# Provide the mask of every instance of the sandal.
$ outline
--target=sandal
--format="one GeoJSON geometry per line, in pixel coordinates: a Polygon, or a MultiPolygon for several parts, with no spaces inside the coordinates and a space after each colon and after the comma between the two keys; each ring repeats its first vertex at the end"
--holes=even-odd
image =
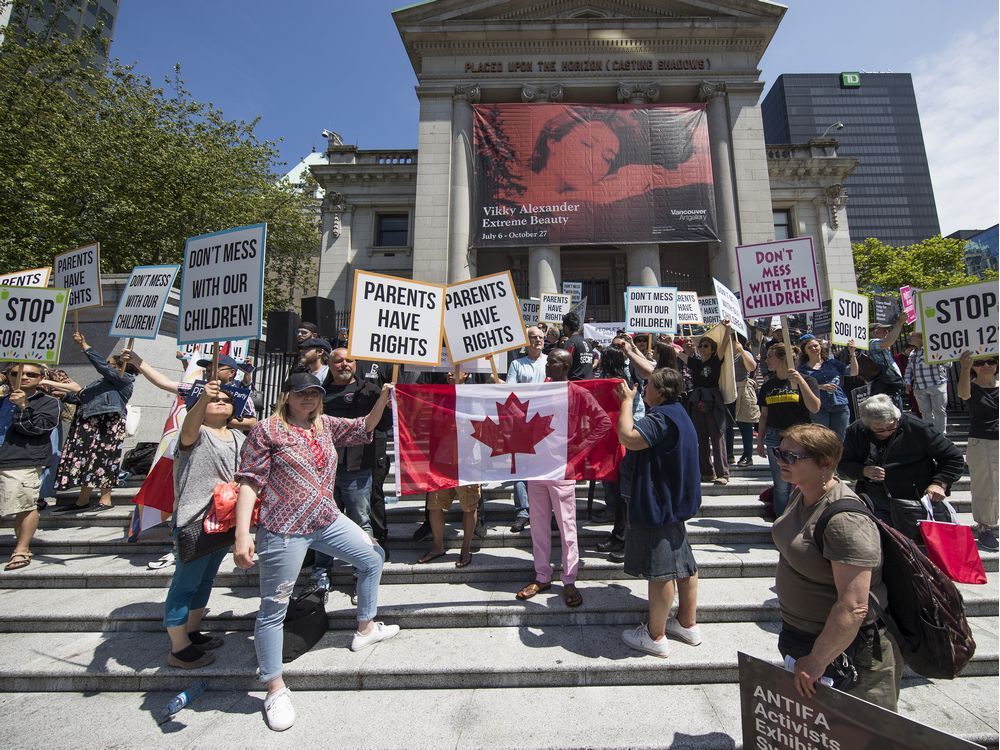
{"type": "Polygon", "coordinates": [[[461,555],[459,560],[455,564],[455,568],[464,568],[470,565],[472,561],[472,556],[470,552],[469,554],[461,555]]]}
{"type": "Polygon", "coordinates": [[[12,571],[21,569],[30,565],[32,553],[28,552],[15,552],[11,554],[9,562],[5,565],[4,570],[7,571],[12,571]]]}
{"type": "Polygon", "coordinates": [[[432,551],[426,553],[422,556],[415,562],[418,564],[426,564],[446,555],[446,552],[443,551],[438,553],[432,551]]]}
{"type": "Polygon", "coordinates": [[[564,601],[567,607],[579,607],[583,602],[583,597],[573,583],[564,587],[564,601]]]}
{"type": "Polygon", "coordinates": [[[516,598],[520,600],[527,600],[537,595],[537,594],[547,590],[551,587],[551,583],[542,583],[535,581],[533,581],[520,590],[516,595],[516,598]]]}

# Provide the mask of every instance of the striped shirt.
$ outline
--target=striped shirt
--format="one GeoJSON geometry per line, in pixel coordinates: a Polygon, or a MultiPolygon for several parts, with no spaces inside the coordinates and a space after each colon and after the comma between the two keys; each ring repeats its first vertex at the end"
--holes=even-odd
{"type": "Polygon", "coordinates": [[[257,424],[250,432],[243,447],[239,471],[235,475],[236,482],[249,482],[257,488],[261,503],[260,525],[275,534],[310,534],[331,524],[340,514],[333,497],[337,465],[337,447],[370,443],[373,434],[365,432],[364,417],[345,419],[322,415],[322,433],[312,440],[308,431],[287,426],[274,416],[257,424]]]}
{"type": "Polygon", "coordinates": [[[904,384],[916,390],[937,389],[948,381],[948,366],[943,364],[929,364],[924,361],[924,348],[916,349],[909,355],[908,362],[904,376],[904,384]]]}

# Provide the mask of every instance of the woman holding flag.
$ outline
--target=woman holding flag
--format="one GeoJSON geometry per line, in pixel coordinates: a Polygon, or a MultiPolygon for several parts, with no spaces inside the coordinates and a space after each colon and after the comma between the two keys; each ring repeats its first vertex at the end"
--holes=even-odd
{"type": "Polygon", "coordinates": [[[254,637],[259,666],[259,679],[268,685],[264,708],[270,729],[281,732],[293,725],[296,714],[282,676],[283,621],[306,552],[311,547],[351,564],[357,572],[358,624],[350,649],[357,651],[396,636],[400,627],[374,621],[384,556],[379,546],[356,524],[338,510],[333,494],[337,465],[337,447],[370,443],[389,396],[391,385],[386,384],[368,416],[348,419],[323,415],[323,385],[310,373],[293,373],[285,382],[273,416],[259,423],[248,436],[236,478],[240,485],[236,514],[235,561],[240,568],[252,567],[255,550],[259,555],[260,605],[254,637]],[[251,518],[257,500],[261,505],[256,543],[250,534],[251,518]]]}

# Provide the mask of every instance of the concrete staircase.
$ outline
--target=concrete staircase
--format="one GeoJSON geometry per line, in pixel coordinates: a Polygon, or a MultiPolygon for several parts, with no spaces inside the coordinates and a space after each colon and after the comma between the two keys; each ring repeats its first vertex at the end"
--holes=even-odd
{"type": "MultiPolygon", "coordinates": [[[[299,717],[296,727],[280,736],[267,731],[260,715],[262,693],[254,679],[253,623],[259,601],[255,570],[241,571],[226,560],[216,581],[205,628],[229,633],[215,663],[197,675],[164,666],[169,644],[161,626],[162,604],[173,569],[149,570],[145,566],[169,548],[162,534],[131,545],[121,540],[135,486],[117,492],[114,511],[43,515],[29,568],[0,575],[0,707],[19,720],[5,723],[3,747],[243,747],[260,741],[268,746],[489,748],[612,747],[732,748],[741,746],[736,652],[741,650],[776,663],[779,616],[772,583],[777,559],[756,495],[771,483],[765,463],[758,458],[754,467],[734,470],[728,487],[706,487],[702,513],[687,524],[700,568],[699,616],[705,643],[695,648],[676,642],[667,661],[633,652],[621,642],[620,632],[645,618],[645,582],[632,580],[595,548],[610,528],[587,521],[586,484],[578,485],[578,524],[582,560],[579,584],[586,602],[577,610],[564,606],[559,584],[528,602],[518,602],[513,594],[533,577],[529,530],[513,535],[508,529],[513,515],[509,489],[486,489],[487,539],[475,541],[472,565],[455,569],[461,524],[449,523],[450,555],[426,566],[413,564],[429,543],[408,541],[422,519],[423,497],[403,498],[389,506],[392,554],[383,574],[379,618],[404,628],[398,638],[356,655],[348,649],[354,622],[348,568],[338,567],[328,606],[331,630],[315,649],[286,668],[299,717]],[[155,719],[172,695],[204,677],[210,691],[169,723],[158,727],[155,719]]],[[[977,656],[957,681],[938,681],[908,676],[901,697],[901,713],[991,747],[998,742],[998,555],[983,553],[989,584],[961,587],[978,644],[977,656]]],[[[971,523],[968,477],[956,484],[952,499],[964,523],[971,523]]],[[[967,420],[953,416],[948,431],[963,444],[967,420]]],[[[8,522],[0,532],[0,553],[9,554],[14,539],[8,522]]]]}

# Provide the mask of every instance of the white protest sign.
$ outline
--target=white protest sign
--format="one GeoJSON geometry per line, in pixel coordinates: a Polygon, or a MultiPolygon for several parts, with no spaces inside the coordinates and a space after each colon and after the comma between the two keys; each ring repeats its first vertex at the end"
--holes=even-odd
{"type": "Polygon", "coordinates": [[[452,363],[448,356],[447,349],[442,347],[440,364],[433,366],[411,366],[406,369],[410,372],[452,372],[457,367],[460,371],[471,374],[491,374],[492,370],[489,360],[484,357],[473,359],[460,363],[452,363]]]}
{"type": "Polygon", "coordinates": [[[613,339],[618,335],[618,331],[623,330],[625,326],[624,322],[611,322],[607,323],[585,323],[583,327],[583,335],[586,340],[596,340],[599,344],[604,345],[610,344],[613,339]]]}
{"type": "Polygon", "coordinates": [[[580,302],[582,296],[583,282],[564,281],[562,284],[562,293],[567,294],[571,296],[571,300],[574,305],[580,302]]]}
{"type": "Polygon", "coordinates": [[[100,245],[95,243],[59,254],[54,257],[54,286],[69,290],[68,310],[72,311],[103,306],[100,265],[100,245]]]}
{"type": "Polygon", "coordinates": [[[742,312],[739,300],[734,293],[718,280],[713,278],[714,287],[719,310],[720,320],[729,319],[734,330],[745,338],[750,336],[742,312]]]}
{"type": "Polygon", "coordinates": [[[713,296],[706,296],[704,297],[699,297],[699,304],[703,320],[703,325],[708,326],[713,326],[721,322],[721,317],[717,297],[713,296]]]}
{"type": "Polygon", "coordinates": [[[266,231],[266,223],[235,228],[190,238],[185,243],[178,322],[178,342],[183,344],[260,337],[263,323],[263,291],[266,231]]]}
{"type": "Polygon", "coordinates": [[[450,361],[458,363],[527,346],[527,337],[510,271],[448,285],[445,297],[444,333],[450,361]]]}
{"type": "Polygon", "coordinates": [[[46,287],[48,284],[52,268],[37,268],[0,275],[0,286],[19,286],[46,287]]]}
{"type": "Polygon", "coordinates": [[[38,362],[48,366],[57,364],[59,360],[68,299],[67,290],[59,289],[8,286],[0,289],[0,361],[38,362]]]}
{"type": "Polygon", "coordinates": [[[626,330],[631,333],[666,333],[673,334],[677,332],[677,287],[649,287],[629,286],[626,291],[626,330]]]}
{"type": "Polygon", "coordinates": [[[538,321],[550,324],[561,325],[563,316],[569,312],[572,305],[572,301],[570,295],[553,293],[542,293],[540,296],[539,315],[538,321]]]}
{"type": "Polygon", "coordinates": [[[355,272],[349,336],[349,357],[356,359],[414,365],[436,365],[440,362],[445,310],[445,285],[422,282],[359,270],[355,272]]]}
{"type": "Polygon", "coordinates": [[[847,345],[848,341],[852,339],[860,350],[868,350],[869,300],[867,296],[855,294],[837,289],[833,289],[832,306],[832,329],[831,342],[836,345],[847,345]]]}
{"type": "Polygon", "coordinates": [[[822,306],[818,276],[811,237],[803,237],[785,240],[740,246],[736,247],[742,304],[743,317],[750,318],[818,311],[822,306]]]}
{"type": "Polygon", "coordinates": [[[569,312],[571,313],[575,313],[581,322],[586,320],[586,316],[588,297],[583,297],[582,299],[572,305],[569,312]]]}
{"type": "Polygon", "coordinates": [[[944,289],[917,292],[917,307],[924,336],[925,358],[928,363],[944,363],[958,360],[964,351],[970,351],[975,356],[997,356],[1000,351],[998,344],[998,305],[996,280],[944,289]]]}
{"type": "Polygon", "coordinates": [[[533,298],[519,299],[523,322],[527,326],[537,325],[539,312],[540,303],[538,299],[533,298]]]}
{"type": "MultiPolygon", "coordinates": [[[[223,342],[218,342],[220,353],[230,357],[241,363],[246,359],[249,353],[250,339],[242,339],[223,342]]],[[[181,344],[178,349],[189,358],[193,357],[197,354],[200,359],[203,355],[209,357],[213,356],[213,345],[209,343],[181,344]]]]}
{"type": "Polygon", "coordinates": [[[109,336],[114,337],[146,339],[156,339],[164,307],[179,269],[177,265],[136,266],[132,271],[119,299],[109,332],[109,336]]]}
{"type": "Polygon", "coordinates": [[[678,291],[677,296],[677,324],[700,325],[704,325],[704,320],[697,293],[688,291],[678,291]]]}

